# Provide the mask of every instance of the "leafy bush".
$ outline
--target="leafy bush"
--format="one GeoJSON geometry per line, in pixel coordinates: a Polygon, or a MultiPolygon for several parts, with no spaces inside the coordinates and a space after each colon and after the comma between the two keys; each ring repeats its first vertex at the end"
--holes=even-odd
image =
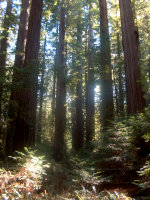
{"type": "Polygon", "coordinates": [[[144,195],[144,196],[148,194],[148,198],[149,197],[150,191],[150,159],[146,161],[142,168],[138,171],[139,179],[137,180],[135,180],[135,184],[139,186],[141,189],[139,192],[139,193],[144,195]]]}
{"type": "MultiPolygon", "coordinates": [[[[138,177],[137,171],[143,166],[146,161],[148,166],[148,159],[147,157],[150,152],[150,124],[149,126],[150,120],[150,106],[145,109],[144,113],[139,113],[134,116],[128,116],[123,119],[117,119],[113,126],[104,133],[102,133],[100,145],[95,157],[97,169],[103,170],[103,174],[107,179],[113,183],[122,182],[126,182],[130,183],[134,180],[137,175],[138,177]]],[[[144,169],[147,171],[147,168],[144,169]]]]}
{"type": "Polygon", "coordinates": [[[16,152],[15,156],[9,158],[17,163],[17,165],[13,163],[8,169],[0,169],[0,199],[27,199],[31,199],[34,192],[39,190],[41,188],[43,175],[46,174],[46,170],[49,166],[49,165],[45,160],[43,156],[38,156],[35,151],[33,151],[30,149],[25,148],[25,152],[16,152]]]}

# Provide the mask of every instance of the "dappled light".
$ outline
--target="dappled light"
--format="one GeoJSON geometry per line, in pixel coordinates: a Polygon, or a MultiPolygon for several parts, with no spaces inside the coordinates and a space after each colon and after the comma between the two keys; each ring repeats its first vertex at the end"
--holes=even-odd
{"type": "Polygon", "coordinates": [[[65,160],[63,163],[59,163],[55,162],[52,158],[48,159],[47,157],[37,155],[42,153],[38,147],[36,151],[34,150],[25,148],[24,153],[16,152],[15,157],[9,157],[11,166],[0,169],[0,198],[3,199],[67,199],[94,199],[99,199],[106,200],[111,198],[114,200],[130,200],[130,199],[124,190],[120,188],[116,188],[103,191],[99,188],[99,184],[103,182],[104,180],[102,176],[97,174],[89,161],[93,161],[89,158],[85,159],[80,156],[71,157],[69,162],[65,160]]]}
{"type": "Polygon", "coordinates": [[[0,200],[150,200],[150,0],[0,0],[0,200]]]}
{"type": "MultiPolygon", "coordinates": [[[[50,164],[48,163],[44,160],[44,156],[37,156],[35,152],[35,151],[28,150],[26,147],[24,153],[20,152],[16,152],[14,157],[9,157],[10,160],[8,164],[9,164],[9,168],[5,167],[0,170],[0,198],[5,199],[24,199],[32,197],[34,193],[41,189],[42,186],[43,176],[46,175],[46,168],[50,168],[50,164]]],[[[41,194],[41,198],[42,196],[44,194],[41,194]]]]}

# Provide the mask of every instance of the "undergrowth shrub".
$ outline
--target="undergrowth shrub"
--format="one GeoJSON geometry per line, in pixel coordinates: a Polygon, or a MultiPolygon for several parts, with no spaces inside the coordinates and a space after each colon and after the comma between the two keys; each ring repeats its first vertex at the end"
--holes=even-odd
{"type": "MultiPolygon", "coordinates": [[[[110,177],[115,177],[112,180],[120,181],[120,179],[126,181],[124,180],[133,181],[135,178],[135,176],[140,169],[144,164],[144,173],[148,172],[148,166],[149,160],[148,155],[150,152],[150,106],[145,109],[144,113],[138,113],[138,115],[125,117],[124,119],[118,119],[106,132],[102,133],[100,145],[97,152],[96,161],[97,166],[104,171],[104,175],[110,177]]],[[[145,176],[148,178],[149,176],[145,176]]]]}
{"type": "Polygon", "coordinates": [[[32,199],[32,195],[42,187],[42,181],[43,177],[46,173],[46,168],[50,167],[49,163],[47,163],[44,157],[45,156],[38,156],[35,151],[31,150],[33,149],[24,148],[24,152],[20,152],[16,151],[14,157],[10,156],[11,161],[15,161],[16,162],[12,162],[11,167],[9,165],[6,169],[1,167],[0,172],[0,199],[8,200],[11,199],[32,199]]]}
{"type": "Polygon", "coordinates": [[[138,185],[142,188],[145,189],[149,188],[150,190],[150,160],[147,160],[143,167],[139,170],[141,171],[138,171],[139,177],[140,175],[140,180],[137,181],[138,185]]]}
{"type": "Polygon", "coordinates": [[[149,199],[150,197],[150,154],[149,156],[145,163],[142,167],[138,172],[139,178],[136,180],[135,180],[134,184],[139,186],[140,190],[138,193],[138,194],[146,196],[145,199],[149,199]]]}
{"type": "Polygon", "coordinates": [[[127,118],[121,122],[117,123],[116,128],[123,137],[124,139],[126,138],[128,143],[130,144],[130,151],[134,151],[135,155],[136,153],[136,158],[140,160],[139,161],[140,167],[146,161],[147,157],[150,152],[150,106],[145,109],[144,113],[138,113],[137,115],[133,116],[131,116],[127,118]]]}

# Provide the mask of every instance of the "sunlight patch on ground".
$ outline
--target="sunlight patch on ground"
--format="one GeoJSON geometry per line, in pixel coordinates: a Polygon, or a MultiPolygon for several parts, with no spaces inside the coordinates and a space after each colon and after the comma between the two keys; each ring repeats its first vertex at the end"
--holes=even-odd
{"type": "MultiPolygon", "coordinates": [[[[45,175],[46,168],[50,167],[50,165],[45,161],[43,155],[42,157],[38,156],[35,155],[35,152],[31,151],[29,151],[26,147],[26,152],[24,153],[20,152],[16,152],[18,156],[14,157],[9,157],[16,162],[16,164],[14,163],[11,168],[9,166],[9,170],[5,169],[4,168],[0,169],[0,199],[6,200],[13,199],[17,200],[18,199],[31,199],[34,193],[35,193],[40,190],[42,186],[43,176],[44,175],[45,175]],[[17,166],[15,165],[18,164],[17,166]]],[[[41,200],[43,195],[44,194],[41,194],[41,200]]]]}
{"type": "Polygon", "coordinates": [[[44,156],[39,156],[36,151],[25,149],[25,153],[17,152],[15,157],[10,157],[11,161],[11,165],[7,168],[0,169],[0,199],[5,200],[15,199],[22,200],[20,199],[26,200],[30,199],[37,200],[45,199],[56,200],[62,200],[60,199],[69,200],[128,200],[132,200],[125,193],[123,190],[115,189],[113,190],[99,191],[97,187],[100,183],[102,179],[99,175],[98,178],[93,172],[91,166],[89,170],[86,162],[78,158],[73,158],[72,167],[68,168],[68,164],[58,163],[51,159],[49,160],[50,164],[46,160],[44,156]]]}

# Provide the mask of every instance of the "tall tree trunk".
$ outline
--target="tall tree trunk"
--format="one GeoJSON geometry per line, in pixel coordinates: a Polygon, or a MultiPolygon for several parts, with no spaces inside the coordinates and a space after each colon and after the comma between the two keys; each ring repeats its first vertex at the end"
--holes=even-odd
{"type": "Polygon", "coordinates": [[[39,101],[40,101],[39,105],[40,103],[39,108],[39,116],[38,123],[37,140],[40,144],[41,143],[42,127],[42,117],[43,105],[43,101],[44,87],[43,89],[44,85],[44,78],[45,70],[45,66],[46,62],[45,64],[46,50],[46,44],[47,40],[45,35],[43,50],[43,56],[42,71],[41,77],[40,88],[40,97],[39,101]]]}
{"type": "Polygon", "coordinates": [[[72,141],[72,148],[75,149],[75,143],[76,127],[76,97],[75,99],[76,93],[76,82],[75,84],[76,76],[75,74],[76,70],[76,66],[75,68],[76,64],[75,65],[76,61],[75,63],[76,60],[75,55],[76,54],[72,53],[72,61],[71,80],[73,80],[73,81],[70,87],[70,92],[72,97],[71,100],[71,109],[70,107],[71,113],[71,125],[72,141]]]}
{"type": "MultiPolygon", "coordinates": [[[[124,115],[124,96],[123,81],[123,67],[121,61],[121,51],[120,36],[118,32],[117,34],[117,61],[118,59],[117,63],[119,68],[118,73],[119,85],[118,100],[118,109],[121,117],[122,116],[124,115]]],[[[117,26],[118,28],[118,25],[117,26]]]]}
{"type": "MultiPolygon", "coordinates": [[[[149,66],[148,71],[148,78],[149,88],[150,86],[150,55],[148,61],[149,65],[147,66],[149,66]]],[[[150,53],[150,48],[149,50],[149,55],[150,53]]],[[[150,103],[150,102],[149,101],[149,103],[150,103]]]]}
{"type": "Polygon", "coordinates": [[[59,40],[58,42],[59,37],[58,39],[59,35],[59,25],[57,20],[56,25],[57,29],[56,30],[56,48],[55,57],[55,61],[53,69],[53,81],[52,96],[51,108],[50,123],[50,132],[52,141],[54,139],[55,127],[55,115],[56,99],[56,80],[57,82],[56,77],[57,79],[56,74],[57,63],[58,53],[58,48],[59,40]]]}
{"type": "Polygon", "coordinates": [[[30,0],[22,0],[22,3],[20,17],[20,22],[19,26],[17,42],[16,47],[16,53],[14,66],[13,73],[12,82],[11,93],[9,103],[8,115],[9,119],[7,131],[6,144],[6,153],[9,154],[14,151],[14,138],[15,128],[17,117],[17,113],[19,108],[20,94],[20,90],[22,81],[21,74],[21,70],[23,67],[25,55],[25,50],[27,35],[27,30],[29,14],[29,8],[30,0]]]}
{"type": "Polygon", "coordinates": [[[66,86],[65,67],[64,50],[65,30],[65,8],[64,1],[62,0],[61,4],[60,13],[60,17],[59,36],[59,45],[58,52],[57,75],[57,82],[56,101],[56,107],[55,122],[55,126],[54,145],[54,158],[59,161],[60,160],[63,158],[64,152],[64,134],[66,126],[66,111],[65,107],[66,97],[66,86]]]}
{"type": "Polygon", "coordinates": [[[8,44],[9,30],[11,23],[11,18],[12,4],[12,0],[7,0],[7,4],[5,16],[2,25],[3,31],[2,31],[0,43],[0,138],[3,138],[3,133],[2,128],[3,130],[2,119],[2,100],[3,86],[5,79],[5,74],[6,62],[7,52],[8,44]]]}
{"type": "Polygon", "coordinates": [[[23,88],[21,88],[20,94],[19,109],[17,114],[17,118],[15,130],[14,141],[14,150],[22,150],[24,146],[29,146],[34,143],[35,139],[36,125],[36,116],[37,96],[38,74],[38,61],[39,45],[40,37],[41,21],[42,13],[43,1],[41,0],[32,0],[31,6],[31,10],[29,20],[28,30],[27,37],[27,41],[26,45],[25,54],[24,69],[22,79],[23,77],[23,88]]]}
{"type": "Polygon", "coordinates": [[[76,125],[74,141],[74,147],[73,147],[76,151],[80,150],[83,145],[84,135],[84,123],[83,116],[82,99],[82,68],[81,53],[82,45],[81,47],[82,42],[81,35],[82,37],[81,20],[81,12],[80,10],[79,17],[77,24],[77,48],[76,65],[77,75],[76,92],[76,125]]]}
{"type": "Polygon", "coordinates": [[[95,131],[95,121],[94,114],[95,110],[94,105],[94,73],[93,56],[93,37],[92,20],[91,11],[92,7],[90,3],[89,14],[89,23],[88,40],[88,75],[86,83],[86,141],[87,143],[90,142],[93,138],[95,131]]]}
{"type": "Polygon", "coordinates": [[[125,66],[126,82],[127,102],[127,110],[128,114],[137,114],[135,113],[140,112],[144,109],[145,105],[145,101],[144,96],[142,89],[141,79],[140,66],[139,42],[138,33],[136,28],[134,24],[133,14],[132,9],[131,0],[119,0],[120,6],[121,18],[122,30],[123,46],[124,52],[125,66]]]}
{"type": "Polygon", "coordinates": [[[72,95],[71,106],[71,122],[72,126],[71,126],[72,140],[72,148],[76,147],[75,146],[75,142],[76,128],[76,103],[74,98],[73,97],[72,95]]]}
{"type": "Polygon", "coordinates": [[[101,76],[101,122],[103,131],[107,129],[110,125],[110,121],[113,120],[114,114],[113,95],[112,80],[111,61],[110,44],[109,33],[108,24],[107,9],[107,5],[106,0],[99,0],[100,12],[100,38],[101,62],[101,66],[100,70],[101,76]]]}
{"type": "Polygon", "coordinates": [[[51,108],[50,123],[50,128],[51,140],[55,139],[54,138],[55,128],[55,114],[56,100],[56,65],[55,63],[53,70],[53,81],[52,96],[51,108]]]}
{"type": "Polygon", "coordinates": [[[118,116],[119,112],[119,105],[118,98],[119,100],[118,89],[117,80],[116,76],[115,67],[113,69],[113,78],[114,76],[113,81],[115,93],[115,97],[116,109],[116,113],[118,116]]]}

